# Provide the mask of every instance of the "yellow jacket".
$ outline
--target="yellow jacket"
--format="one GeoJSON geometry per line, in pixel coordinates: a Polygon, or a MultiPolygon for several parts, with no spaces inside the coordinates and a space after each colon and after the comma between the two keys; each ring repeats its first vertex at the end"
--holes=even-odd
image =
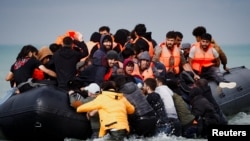
{"type": "Polygon", "coordinates": [[[88,112],[94,110],[98,110],[99,114],[100,124],[99,137],[103,137],[107,132],[107,130],[111,129],[115,129],[119,130],[121,129],[125,129],[129,132],[130,131],[127,116],[127,114],[133,114],[135,110],[134,106],[124,97],[122,93],[119,93],[111,91],[104,91],[100,94],[93,100],[87,103],[82,105],[77,108],[77,112],[88,112]]]}

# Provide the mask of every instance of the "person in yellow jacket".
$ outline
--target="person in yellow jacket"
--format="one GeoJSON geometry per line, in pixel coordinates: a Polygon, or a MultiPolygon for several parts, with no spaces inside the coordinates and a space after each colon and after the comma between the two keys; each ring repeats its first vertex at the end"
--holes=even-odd
{"type": "Polygon", "coordinates": [[[104,137],[108,132],[110,136],[110,139],[117,141],[119,141],[123,140],[127,136],[130,131],[127,115],[129,114],[133,114],[135,110],[134,106],[123,96],[123,94],[115,90],[116,89],[115,84],[111,81],[107,81],[102,84],[102,89],[104,90],[100,93],[102,94],[97,94],[95,99],[78,107],[77,108],[77,112],[81,113],[82,112],[89,112],[95,110],[97,110],[99,115],[100,123],[99,137],[104,137]]]}

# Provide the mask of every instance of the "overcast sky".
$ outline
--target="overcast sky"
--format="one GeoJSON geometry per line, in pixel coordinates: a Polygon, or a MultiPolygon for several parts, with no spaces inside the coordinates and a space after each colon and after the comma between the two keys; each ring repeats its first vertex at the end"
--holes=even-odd
{"type": "Polygon", "coordinates": [[[132,30],[136,24],[143,23],[147,26],[147,31],[152,31],[152,36],[158,43],[164,41],[166,33],[171,30],[181,31],[184,36],[183,42],[194,42],[194,38],[191,31],[197,26],[201,25],[206,27],[208,32],[211,33],[215,40],[220,44],[250,44],[250,0],[122,0],[37,0],[0,0],[0,31],[1,33],[0,44],[21,44],[48,45],[56,40],[57,36],[64,34],[67,30],[72,29],[82,33],[85,41],[88,41],[90,36],[93,32],[98,31],[99,26],[106,25],[110,27],[112,33],[121,28],[132,30]]]}

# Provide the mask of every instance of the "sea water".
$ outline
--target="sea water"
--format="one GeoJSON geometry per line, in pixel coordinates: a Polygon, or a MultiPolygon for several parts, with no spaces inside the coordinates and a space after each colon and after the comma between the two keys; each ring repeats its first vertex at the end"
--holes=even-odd
{"type": "MultiPolygon", "coordinates": [[[[17,56],[23,45],[0,45],[0,94],[0,98],[2,98],[4,93],[10,90],[10,86],[9,82],[5,81],[5,78],[10,69],[11,65],[14,63],[17,56]]],[[[250,45],[223,45],[225,46],[221,46],[224,52],[227,56],[228,62],[227,67],[231,68],[235,67],[244,66],[250,69],[250,55],[249,57],[250,51],[250,45]]],[[[228,117],[229,123],[231,125],[250,125],[250,113],[242,112],[240,112],[235,115],[228,117]]],[[[188,139],[181,137],[169,137],[163,134],[156,137],[147,138],[141,139],[136,139],[132,137],[132,138],[127,141],[134,141],[132,140],[141,141],[147,140],[149,141],[153,140],[158,141],[204,141],[207,139],[188,139]]],[[[65,139],[65,141],[75,141],[75,139],[65,139]]],[[[97,141],[101,141],[103,139],[94,139],[97,141]]],[[[39,49],[41,46],[34,45],[39,49]]],[[[221,70],[223,71],[222,67],[221,70]]]]}

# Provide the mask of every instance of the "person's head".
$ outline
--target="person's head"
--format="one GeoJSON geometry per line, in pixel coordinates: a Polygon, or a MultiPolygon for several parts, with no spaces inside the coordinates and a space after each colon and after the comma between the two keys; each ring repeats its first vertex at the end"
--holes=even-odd
{"type": "Polygon", "coordinates": [[[184,56],[188,54],[189,54],[190,48],[191,48],[191,44],[189,43],[182,43],[181,45],[181,49],[183,52],[184,56]]]}
{"type": "Polygon", "coordinates": [[[62,47],[62,45],[60,44],[53,43],[51,44],[50,44],[49,48],[52,52],[53,53],[54,53],[62,47]]]}
{"type": "Polygon", "coordinates": [[[206,51],[208,48],[211,42],[212,38],[211,34],[207,33],[203,33],[205,34],[201,35],[201,39],[200,44],[201,48],[206,51]]]}
{"type": "Polygon", "coordinates": [[[112,50],[110,50],[109,52],[108,50],[106,57],[107,55],[107,61],[108,65],[110,68],[114,66],[117,62],[118,58],[118,53],[116,51],[112,50]]]}
{"type": "Polygon", "coordinates": [[[109,35],[103,34],[105,35],[102,35],[100,39],[100,43],[101,49],[102,49],[106,52],[107,52],[112,49],[113,43],[112,37],[109,35]]]}
{"type": "Polygon", "coordinates": [[[179,48],[180,46],[183,38],[183,34],[181,32],[177,31],[175,31],[176,36],[175,43],[179,48]]]}
{"type": "Polygon", "coordinates": [[[116,91],[117,93],[118,89],[116,83],[113,81],[104,81],[101,85],[101,89],[104,91],[110,91],[108,90],[116,91]]]}
{"type": "Polygon", "coordinates": [[[126,29],[118,29],[114,35],[114,41],[117,43],[121,44],[123,47],[128,40],[129,35],[130,37],[130,32],[126,29]]]}
{"type": "Polygon", "coordinates": [[[96,97],[97,95],[101,93],[101,89],[99,85],[95,83],[92,83],[90,84],[84,88],[88,93],[88,96],[92,97],[96,97]]]}
{"type": "Polygon", "coordinates": [[[124,73],[127,75],[131,75],[134,69],[134,63],[132,59],[128,58],[123,61],[123,65],[124,73]]]}
{"type": "Polygon", "coordinates": [[[135,56],[134,49],[133,51],[132,47],[128,47],[130,48],[125,48],[121,53],[123,59],[132,58],[135,56]]]}
{"type": "Polygon", "coordinates": [[[101,34],[97,32],[93,32],[90,38],[90,41],[94,42],[98,42],[99,43],[100,42],[101,34]]]}
{"type": "Polygon", "coordinates": [[[99,29],[99,33],[103,35],[104,34],[110,34],[110,28],[107,26],[101,26],[99,29]]]}
{"type": "Polygon", "coordinates": [[[43,63],[41,64],[45,64],[48,63],[51,58],[53,54],[49,48],[50,47],[44,46],[42,47],[41,47],[38,53],[38,60],[39,60],[43,63]]]}
{"type": "Polygon", "coordinates": [[[69,36],[67,36],[63,38],[63,47],[72,47],[73,43],[73,39],[69,36]]]}
{"type": "Polygon", "coordinates": [[[156,79],[155,77],[157,84],[157,86],[166,85],[167,85],[167,82],[165,77],[161,76],[156,76],[156,79]]]}
{"type": "Polygon", "coordinates": [[[149,68],[151,61],[151,59],[148,51],[143,51],[145,52],[141,52],[138,56],[139,64],[138,62],[140,70],[144,70],[149,68]]]}
{"type": "Polygon", "coordinates": [[[141,36],[143,36],[146,32],[147,29],[146,28],[145,24],[137,24],[134,29],[136,35],[141,36]]]}
{"type": "Polygon", "coordinates": [[[26,57],[33,57],[37,58],[38,53],[38,49],[32,45],[26,45],[24,46],[23,46],[20,52],[19,52],[17,57],[16,60],[25,58],[26,57]]]}
{"type": "Polygon", "coordinates": [[[144,80],[143,90],[146,92],[153,91],[156,89],[157,85],[157,83],[155,79],[153,78],[148,78],[144,80]]]}
{"type": "Polygon", "coordinates": [[[172,50],[174,46],[176,37],[175,31],[170,31],[166,33],[166,45],[168,49],[172,50]]]}
{"type": "Polygon", "coordinates": [[[192,34],[196,39],[196,40],[198,43],[201,39],[201,34],[202,36],[205,32],[206,34],[206,28],[203,26],[198,26],[194,28],[192,34]]]}

